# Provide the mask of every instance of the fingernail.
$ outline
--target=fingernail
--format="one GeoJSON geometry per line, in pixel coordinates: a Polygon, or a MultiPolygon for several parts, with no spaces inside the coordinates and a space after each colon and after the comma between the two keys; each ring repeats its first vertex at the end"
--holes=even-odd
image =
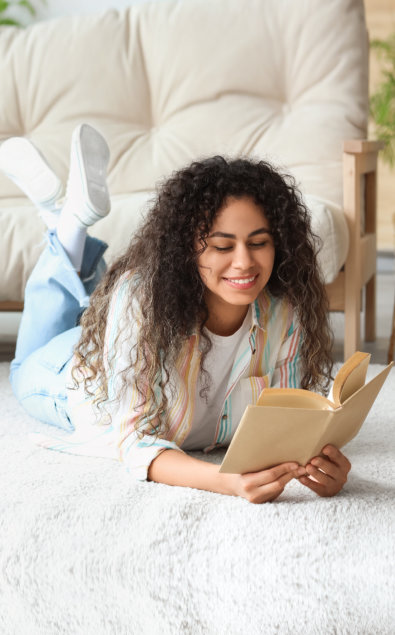
{"type": "Polygon", "coordinates": [[[300,475],[301,476],[306,474],[305,468],[301,467],[297,470],[298,475],[300,475]]]}

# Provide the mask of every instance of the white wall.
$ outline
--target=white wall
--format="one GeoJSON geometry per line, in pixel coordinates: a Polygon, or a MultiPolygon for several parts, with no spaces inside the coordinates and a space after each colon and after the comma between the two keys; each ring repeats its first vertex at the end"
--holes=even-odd
{"type": "Polygon", "coordinates": [[[75,15],[83,15],[93,13],[99,13],[111,8],[124,9],[133,4],[140,4],[148,0],[48,0],[44,3],[39,0],[32,0],[32,4],[36,7],[37,13],[34,21],[44,20],[55,17],[75,15]]]}
{"type": "Polygon", "coordinates": [[[10,7],[5,15],[19,21],[22,25],[27,26],[35,22],[63,16],[80,15],[84,15],[92,13],[100,13],[108,9],[113,8],[121,10],[126,8],[132,4],[139,4],[149,1],[161,1],[159,0],[29,0],[36,11],[36,16],[32,17],[27,9],[14,4],[10,7]]]}

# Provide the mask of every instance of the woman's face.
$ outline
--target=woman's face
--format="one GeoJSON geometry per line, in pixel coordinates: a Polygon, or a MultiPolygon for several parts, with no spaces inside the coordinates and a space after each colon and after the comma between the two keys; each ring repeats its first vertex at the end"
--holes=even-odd
{"type": "Polygon", "coordinates": [[[269,223],[260,207],[249,197],[237,198],[228,198],[224,206],[219,210],[207,239],[207,247],[198,258],[199,271],[206,288],[206,300],[210,313],[214,309],[216,313],[242,308],[245,316],[247,305],[254,301],[266,285],[272,272],[275,254],[274,244],[269,223]]]}

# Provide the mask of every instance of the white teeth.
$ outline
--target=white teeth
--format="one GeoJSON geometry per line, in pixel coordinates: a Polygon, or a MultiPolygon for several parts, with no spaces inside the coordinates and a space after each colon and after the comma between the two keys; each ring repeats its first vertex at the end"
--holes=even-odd
{"type": "Polygon", "coordinates": [[[247,279],[227,279],[234,283],[242,285],[245,284],[252,282],[255,278],[255,276],[252,277],[247,279]]]}

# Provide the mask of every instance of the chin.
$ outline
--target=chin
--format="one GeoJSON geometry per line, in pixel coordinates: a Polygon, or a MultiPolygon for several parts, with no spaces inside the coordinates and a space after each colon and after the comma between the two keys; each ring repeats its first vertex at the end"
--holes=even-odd
{"type": "Polygon", "coordinates": [[[244,294],[244,297],[231,297],[223,298],[227,301],[226,302],[235,306],[246,306],[254,302],[258,296],[260,292],[258,293],[244,294]]]}

